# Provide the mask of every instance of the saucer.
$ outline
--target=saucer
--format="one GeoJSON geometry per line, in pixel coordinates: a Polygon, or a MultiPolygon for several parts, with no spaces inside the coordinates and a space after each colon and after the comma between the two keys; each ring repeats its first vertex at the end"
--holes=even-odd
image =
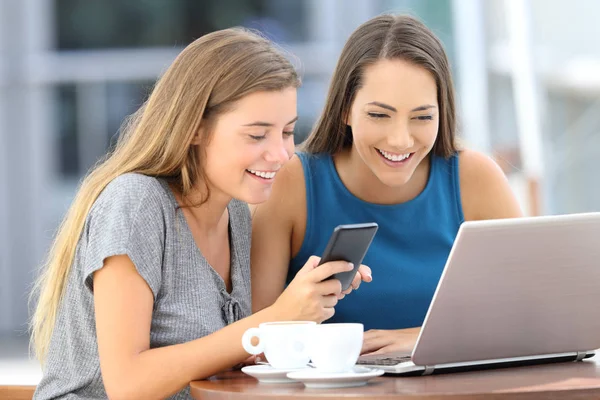
{"type": "Polygon", "coordinates": [[[359,366],[355,366],[352,371],[339,373],[329,373],[321,372],[313,368],[296,371],[288,373],[287,377],[293,380],[302,382],[308,388],[317,388],[321,389],[354,387],[366,385],[370,379],[383,375],[384,371],[380,369],[373,369],[359,366]]]}
{"type": "Polygon", "coordinates": [[[261,383],[269,384],[284,383],[295,383],[297,382],[287,377],[287,373],[299,372],[309,368],[279,369],[273,367],[267,364],[260,365],[256,365],[246,366],[241,369],[242,372],[255,378],[261,383]]]}

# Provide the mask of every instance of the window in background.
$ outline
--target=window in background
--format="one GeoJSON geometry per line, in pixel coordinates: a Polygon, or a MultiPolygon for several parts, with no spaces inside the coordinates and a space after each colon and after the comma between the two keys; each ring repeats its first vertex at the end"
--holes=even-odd
{"type": "Polygon", "coordinates": [[[220,29],[240,25],[260,30],[274,40],[281,43],[307,41],[306,8],[307,2],[303,0],[231,0],[209,1],[187,0],[92,0],[88,1],[72,0],[56,0],[55,14],[57,30],[57,46],[59,50],[82,50],[116,48],[175,46],[184,46],[204,34],[220,29]]]}
{"type": "Polygon", "coordinates": [[[490,73],[488,76],[489,94],[489,108],[491,112],[489,114],[490,123],[489,123],[492,154],[503,170],[507,174],[518,172],[523,168],[519,146],[519,139],[513,97],[514,95],[511,77],[490,73]]]}
{"type": "Polygon", "coordinates": [[[324,106],[329,80],[329,76],[303,76],[302,85],[298,92],[298,115],[299,119],[296,125],[294,138],[297,145],[301,143],[307,138],[320,115],[324,106]]]}
{"type": "Polygon", "coordinates": [[[133,113],[141,106],[151,93],[155,82],[145,82],[120,82],[107,84],[107,90],[106,94],[107,104],[107,144],[111,147],[115,145],[118,138],[120,128],[127,116],[133,113]]]}
{"type": "Polygon", "coordinates": [[[56,116],[55,120],[57,124],[56,130],[57,132],[58,164],[57,168],[60,175],[65,177],[78,176],[80,173],[80,169],[78,151],[78,134],[76,125],[76,92],[74,84],[59,85],[55,87],[54,94],[55,101],[54,104],[56,116]]]}
{"type": "Polygon", "coordinates": [[[143,102],[151,90],[152,82],[117,82],[107,83],[83,83],[59,85],[55,89],[57,124],[58,171],[61,177],[68,180],[76,180],[83,176],[110,148],[116,144],[119,129],[126,116],[134,112],[143,102]]]}
{"type": "Polygon", "coordinates": [[[546,102],[547,112],[544,149],[546,173],[546,197],[549,209],[556,213],[568,213],[598,211],[600,200],[600,187],[596,173],[598,161],[600,157],[600,137],[598,133],[600,126],[600,100],[597,96],[571,92],[549,90],[546,102]]]}

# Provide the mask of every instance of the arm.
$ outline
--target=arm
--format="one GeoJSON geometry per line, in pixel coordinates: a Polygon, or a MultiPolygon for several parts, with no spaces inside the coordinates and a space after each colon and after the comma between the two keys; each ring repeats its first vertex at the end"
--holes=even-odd
{"type": "Polygon", "coordinates": [[[298,238],[301,245],[306,227],[306,193],[304,176],[301,162],[295,155],[278,173],[273,186],[272,193],[267,201],[253,208],[252,225],[251,271],[252,291],[252,301],[253,313],[271,305],[283,291],[288,271],[289,263],[292,257],[292,242],[294,238],[298,238]]]}
{"type": "Polygon", "coordinates": [[[106,258],[103,268],[94,273],[94,299],[98,350],[103,381],[109,398],[114,399],[145,398],[143,399],[164,398],[184,388],[191,380],[203,379],[238,364],[248,357],[241,344],[241,337],[246,330],[263,322],[283,320],[312,320],[320,322],[331,317],[341,289],[340,283],[335,280],[320,282],[331,274],[349,270],[348,264],[343,262],[329,263],[317,268],[318,258],[311,259],[273,306],[230,325],[210,335],[185,343],[150,350],[150,330],[154,300],[151,289],[138,272],[128,256],[122,255],[106,258]]]}
{"type": "Polygon", "coordinates": [[[264,321],[275,319],[270,310],[235,323],[213,334],[191,342],[160,348],[150,349],[150,327],[154,302],[152,292],[143,278],[139,275],[128,256],[115,256],[107,259],[104,267],[94,274],[94,296],[99,356],[104,384],[109,398],[163,398],[173,394],[185,387],[191,380],[205,378],[240,362],[248,356],[241,346],[241,337],[245,330],[264,321]]]}

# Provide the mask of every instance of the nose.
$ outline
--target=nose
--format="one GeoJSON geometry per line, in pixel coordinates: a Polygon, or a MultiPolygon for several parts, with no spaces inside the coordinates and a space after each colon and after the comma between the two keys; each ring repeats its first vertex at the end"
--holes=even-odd
{"type": "Polygon", "coordinates": [[[292,155],[293,149],[288,149],[285,142],[282,137],[273,137],[268,146],[265,152],[264,158],[267,162],[272,163],[276,163],[280,166],[287,162],[292,155]]]}
{"type": "Polygon", "coordinates": [[[408,126],[404,124],[391,131],[387,137],[387,144],[395,149],[402,150],[406,150],[412,148],[414,145],[414,139],[412,135],[408,126]]]}

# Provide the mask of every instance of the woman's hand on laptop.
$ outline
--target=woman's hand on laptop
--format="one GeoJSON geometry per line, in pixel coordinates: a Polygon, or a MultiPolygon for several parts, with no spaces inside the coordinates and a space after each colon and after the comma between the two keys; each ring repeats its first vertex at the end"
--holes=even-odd
{"type": "Polygon", "coordinates": [[[346,290],[341,293],[344,295],[348,294],[354,290],[357,290],[362,282],[372,282],[372,275],[371,270],[367,265],[361,264],[354,278],[350,287],[346,290]]]}
{"type": "Polygon", "coordinates": [[[364,335],[363,347],[361,353],[362,355],[373,354],[381,354],[398,351],[408,351],[412,350],[415,344],[417,335],[415,335],[421,328],[417,327],[413,328],[394,330],[368,330],[364,335]]]}

